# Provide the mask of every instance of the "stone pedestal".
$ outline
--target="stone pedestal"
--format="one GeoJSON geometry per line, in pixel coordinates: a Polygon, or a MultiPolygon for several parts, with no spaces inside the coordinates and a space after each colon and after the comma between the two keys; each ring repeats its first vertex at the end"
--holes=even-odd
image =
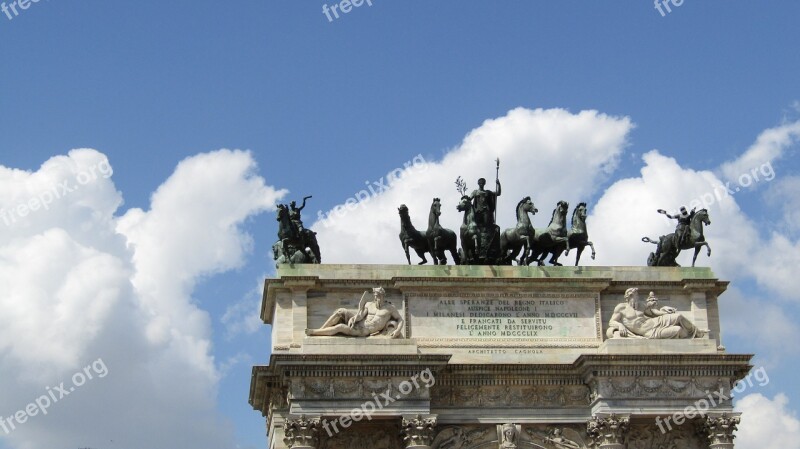
{"type": "MultiPolygon", "coordinates": [[[[668,431],[662,431],[663,420],[718,391],[729,397],[731,387],[748,373],[750,355],[726,354],[720,338],[719,297],[728,286],[706,268],[323,265],[281,266],[277,278],[266,281],[260,318],[272,327],[272,345],[269,366],[254,366],[249,403],[266,417],[270,449],[433,449],[598,448],[609,449],[677,447],[684,449],[731,448],[738,419],[729,400],[723,397],[701,416],[680,424],[670,421],[668,431]],[[708,332],[699,338],[665,340],[643,337],[609,338],[609,322],[626,304],[625,292],[632,286],[658,297],[658,306],[708,332]],[[360,305],[370,310],[364,314],[386,313],[392,330],[401,329],[395,339],[383,328],[362,336],[312,336],[327,324],[335,311],[344,309],[356,317],[360,305]],[[383,288],[381,307],[366,306],[373,288],[383,288]]],[[[680,320],[666,317],[663,326],[680,325],[680,320]]]]}

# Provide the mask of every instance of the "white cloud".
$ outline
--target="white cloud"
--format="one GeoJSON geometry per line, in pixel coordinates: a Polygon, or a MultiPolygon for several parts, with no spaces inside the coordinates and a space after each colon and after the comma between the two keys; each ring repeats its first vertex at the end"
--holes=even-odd
{"type": "Polygon", "coordinates": [[[501,160],[500,177],[503,192],[499,199],[498,224],[503,228],[515,225],[514,206],[523,196],[531,196],[540,213],[532,219],[536,227],[546,227],[558,200],[569,200],[573,206],[579,201],[585,201],[614,168],[627,143],[627,137],[633,126],[629,118],[608,116],[595,111],[584,111],[574,114],[562,109],[532,110],[519,108],[511,111],[504,117],[488,120],[467,135],[461,145],[447,154],[441,162],[427,163],[419,169],[411,168],[385,191],[373,197],[365,204],[338,217],[334,214],[327,226],[320,222],[313,224],[321,246],[323,260],[327,263],[406,263],[398,238],[399,230],[398,206],[403,203],[409,207],[412,221],[416,228],[423,230],[427,228],[428,215],[433,197],[441,198],[442,206],[441,224],[456,231],[462,222],[462,214],[455,210],[460,197],[454,183],[457,176],[462,176],[471,190],[477,188],[477,178],[487,178],[487,188],[494,189],[495,157],[501,160]]]}
{"type": "Polygon", "coordinates": [[[800,120],[762,131],[750,148],[737,158],[723,164],[720,168],[722,175],[729,181],[736,182],[744,174],[752,173],[752,171],[771,161],[779,159],[784,156],[787,151],[800,140],[800,120]]]}
{"type": "Polygon", "coordinates": [[[783,209],[784,213],[782,224],[785,229],[791,233],[796,233],[800,232],[800,195],[797,194],[800,192],[800,176],[795,175],[793,176],[784,176],[770,185],[769,189],[766,193],[767,200],[771,207],[781,209],[783,209]]]}
{"type": "Polygon", "coordinates": [[[106,161],[105,156],[93,150],[77,150],[49,160],[35,173],[0,167],[0,209],[13,210],[66,181],[76,187],[38,210],[13,216],[0,234],[0,281],[6,293],[0,297],[0,352],[0,376],[16,385],[0,397],[0,416],[9,416],[63,381],[69,387],[72,374],[101,357],[108,368],[108,376],[90,382],[52,406],[46,416],[34,416],[4,438],[6,442],[19,449],[50,447],[98,447],[143,448],[191,447],[216,449],[234,446],[232,427],[214,410],[218,376],[239,359],[233,358],[217,368],[211,355],[209,315],[194,304],[190,295],[200,278],[241,265],[252,241],[239,227],[249,217],[272,207],[283,192],[267,186],[255,173],[255,163],[249,153],[223,150],[185,159],[153,196],[150,210],[130,210],[121,219],[113,216],[122,199],[110,178],[101,176],[81,184],[82,174],[106,161]]]}
{"type": "Polygon", "coordinates": [[[270,275],[260,276],[253,287],[242,299],[228,306],[220,320],[224,324],[226,332],[226,338],[231,339],[236,336],[242,334],[248,335],[257,332],[265,324],[260,320],[262,295],[264,286],[264,279],[270,277],[274,277],[274,272],[270,275]]]}
{"type": "Polygon", "coordinates": [[[753,295],[746,295],[737,287],[731,286],[720,299],[720,317],[723,328],[723,340],[733,335],[745,341],[752,342],[760,349],[757,355],[769,369],[775,369],[780,366],[787,356],[795,356],[800,350],[796,345],[787,345],[785,342],[800,341],[800,327],[794,317],[798,316],[796,308],[786,304],[777,304],[753,295]],[[765,332],[754,331],[754,323],[768,323],[769,331],[765,332]]]}
{"type": "Polygon", "coordinates": [[[778,394],[772,400],[760,394],[751,394],[736,402],[736,410],[742,412],[741,422],[736,433],[735,445],[737,449],[780,449],[797,447],[800,440],[800,422],[794,412],[789,409],[789,401],[786,395],[778,394]]]}
{"type": "MultiPolygon", "coordinates": [[[[598,260],[592,263],[598,265],[643,265],[656,246],[642,243],[640,239],[646,236],[654,239],[674,231],[676,222],[666,220],[655,210],[660,209],[675,211],[682,205],[701,208],[707,206],[712,224],[705,228],[705,237],[712,249],[712,258],[707,257],[705,247],[698,256],[697,266],[713,266],[716,274],[727,279],[740,279],[745,276],[755,280],[764,288],[787,300],[797,300],[795,293],[800,287],[800,277],[794,275],[792,268],[800,264],[800,243],[784,235],[767,232],[768,227],[748,217],[736,203],[736,196],[746,193],[726,193],[722,181],[709,171],[699,171],[680,166],[677,161],[654,150],[643,155],[644,166],[640,177],[619,180],[609,187],[598,201],[587,220],[591,239],[598,249],[598,260]]],[[[681,265],[691,266],[693,251],[683,251],[678,260],[681,265]]],[[[772,221],[772,217],[763,217],[763,224],[772,221]]]]}
{"type": "MultiPolygon", "coordinates": [[[[123,200],[110,178],[99,176],[81,185],[78,176],[100,166],[106,157],[93,150],[76,150],[50,160],[34,173],[0,167],[0,225],[0,282],[9,293],[0,297],[4,313],[0,318],[0,377],[17,380],[18,389],[0,397],[0,415],[8,416],[92,360],[102,356],[110,373],[54,406],[51,415],[30,420],[7,438],[15,448],[61,447],[104,447],[110,439],[119,447],[231,447],[231,426],[215,414],[214,395],[218,380],[230,366],[247,361],[241,353],[217,365],[211,355],[210,317],[193,302],[192,293],[199,279],[240,266],[253,242],[239,227],[248,217],[271,208],[284,193],[265,185],[248,153],[223,150],[186,159],[153,195],[150,210],[132,209],[120,217],[114,215],[123,200]],[[77,187],[41,209],[21,215],[19,207],[67,180],[77,187]]],[[[538,110],[514,109],[505,116],[485,122],[440,161],[409,169],[385,191],[326,225],[314,224],[326,263],[405,263],[399,233],[398,205],[408,204],[416,228],[425,230],[432,197],[443,199],[442,224],[457,231],[463,217],[454,209],[459,197],[453,182],[460,174],[474,190],[476,178],[485,177],[493,189],[494,157],[500,157],[503,188],[497,220],[503,229],[513,225],[513,204],[529,194],[541,212],[532,218],[537,228],[546,226],[556,202],[563,199],[575,204],[601,194],[587,221],[599,257],[592,263],[585,254],[582,263],[601,265],[643,265],[652,246],[640,242],[642,236],[657,237],[675,228],[655,212],[659,207],[672,210],[695,199],[706,199],[713,223],[705,232],[714,251],[711,260],[701,253],[697,265],[711,265],[721,279],[754,279],[762,289],[758,297],[794,300],[800,281],[790,268],[800,265],[800,244],[790,236],[764,231],[763,220],[746,216],[732,195],[712,196],[723,180],[713,172],[690,169],[656,151],[645,152],[640,176],[615,181],[604,193],[597,190],[614,169],[625,148],[633,125],[628,117],[612,117],[593,111],[538,110]]],[[[770,322],[770,332],[758,338],[759,345],[772,349],[799,334],[795,324],[773,300],[751,300],[733,288],[724,299],[731,308],[757,309],[746,317],[735,312],[726,324],[732,333],[745,334],[753,317],[770,322]]],[[[737,176],[740,168],[784,155],[800,131],[797,123],[765,131],[744,155],[719,169],[737,176]]],[[[230,336],[258,328],[257,307],[260,286],[227,310],[222,318],[230,336]]],[[[772,401],[752,394],[739,402],[743,410],[776,410],[788,416],[786,399],[779,396],[772,401]]],[[[786,178],[774,187],[783,214],[796,187],[786,178]]],[[[679,262],[688,266],[691,255],[684,253],[679,262]]]]}

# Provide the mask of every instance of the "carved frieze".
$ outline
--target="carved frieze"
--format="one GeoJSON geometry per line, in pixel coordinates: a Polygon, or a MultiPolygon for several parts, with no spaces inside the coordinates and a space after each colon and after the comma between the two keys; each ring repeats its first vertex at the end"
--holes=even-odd
{"type": "Polygon", "coordinates": [[[431,449],[469,449],[484,443],[497,440],[497,433],[493,426],[448,426],[439,430],[431,445],[431,449]]]}
{"type": "Polygon", "coordinates": [[[418,381],[416,386],[407,378],[340,378],[332,379],[328,377],[307,377],[291,383],[292,399],[371,399],[383,395],[405,399],[428,399],[430,395],[430,388],[423,382],[418,381]]]}
{"type": "Polygon", "coordinates": [[[394,432],[384,429],[372,427],[353,427],[344,432],[337,433],[330,437],[324,437],[319,449],[403,449],[399,436],[394,432]]]}
{"type": "Polygon", "coordinates": [[[524,429],[532,443],[547,449],[585,449],[588,447],[586,442],[588,439],[585,426],[572,425],[556,426],[539,426],[529,426],[524,429]]]}
{"type": "Polygon", "coordinates": [[[655,424],[637,424],[631,426],[627,440],[628,449],[664,449],[673,448],[677,449],[692,448],[701,448],[705,446],[694,430],[694,427],[688,425],[675,427],[666,432],[661,432],[655,424]]]}
{"type": "Polygon", "coordinates": [[[633,376],[629,377],[607,378],[594,379],[590,384],[592,399],[600,398],[613,399],[628,398],[677,398],[698,399],[710,396],[718,402],[722,396],[724,401],[730,397],[730,381],[726,379],[710,377],[704,378],[649,377],[644,376],[633,376]]]}
{"type": "Polygon", "coordinates": [[[465,386],[443,385],[434,387],[431,392],[431,398],[432,406],[441,407],[506,407],[519,408],[542,407],[585,406],[589,404],[589,388],[584,385],[515,385],[493,386],[465,386]]]}

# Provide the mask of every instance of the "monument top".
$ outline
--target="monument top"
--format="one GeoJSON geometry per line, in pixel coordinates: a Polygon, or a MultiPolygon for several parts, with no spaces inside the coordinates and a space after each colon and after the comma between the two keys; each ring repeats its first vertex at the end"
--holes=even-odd
{"type": "Polygon", "coordinates": [[[718,280],[709,268],[657,267],[542,267],[461,265],[457,266],[351,265],[297,264],[280,266],[277,279],[266,279],[261,314],[262,321],[273,326],[273,354],[325,354],[331,351],[353,353],[452,354],[451,363],[571,363],[585,353],[676,353],[715,354],[722,351],[717,300],[729,283],[718,280]],[[634,290],[642,292],[643,299],[630,297],[634,290]],[[664,341],[643,342],[648,339],[664,341]]]}

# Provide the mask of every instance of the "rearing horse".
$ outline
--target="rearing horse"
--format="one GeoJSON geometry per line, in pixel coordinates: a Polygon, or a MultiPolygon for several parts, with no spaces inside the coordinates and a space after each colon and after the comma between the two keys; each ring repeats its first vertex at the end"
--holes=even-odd
{"type": "Polygon", "coordinates": [[[287,260],[291,260],[295,255],[289,251],[289,246],[304,253],[307,247],[310,249],[317,261],[312,263],[321,263],[320,249],[316,237],[316,233],[306,228],[304,232],[300,232],[295,224],[291,221],[288,207],[283,204],[278,204],[277,220],[279,223],[278,237],[282,247],[282,252],[287,260]]]}
{"type": "Polygon", "coordinates": [[[475,220],[475,216],[471,198],[469,196],[463,195],[457,207],[457,211],[464,212],[462,225],[460,226],[461,248],[459,253],[461,257],[461,262],[465,264],[471,264],[476,262],[477,258],[476,252],[480,245],[480,234],[475,220]]]}
{"type": "Polygon", "coordinates": [[[500,241],[500,251],[504,258],[506,263],[510,264],[512,260],[516,260],[517,253],[522,249],[522,254],[517,262],[521,266],[526,259],[529,248],[531,248],[531,241],[534,237],[535,231],[531,223],[528,213],[536,214],[538,212],[529,196],[522,199],[516,207],[516,213],[517,223],[516,227],[507,229],[501,234],[500,241]]]}
{"type": "Polygon", "coordinates": [[[413,248],[422,261],[418,263],[421,265],[427,263],[425,253],[430,251],[427,238],[425,234],[415,228],[411,221],[408,208],[404,203],[398,208],[401,224],[401,230],[399,236],[402,245],[409,265],[411,264],[409,248],[413,248]]]}
{"type": "Polygon", "coordinates": [[[452,230],[442,227],[439,223],[439,217],[441,214],[441,203],[439,198],[434,198],[431,206],[426,234],[430,251],[433,257],[434,264],[442,265],[446,265],[447,261],[445,251],[449,250],[456,266],[460,264],[460,258],[457,251],[457,239],[456,234],[452,230]]]}
{"type": "MultiPolygon", "coordinates": [[[[535,234],[532,240],[531,254],[525,264],[529,264],[536,260],[539,266],[543,266],[546,255],[552,251],[560,244],[566,245],[566,251],[569,251],[569,243],[567,235],[566,217],[568,210],[568,203],[565,201],[559,201],[553,212],[550,224],[546,229],[535,229],[535,234]]],[[[554,253],[549,262],[554,265],[559,266],[554,253]]]]}
{"type": "Polygon", "coordinates": [[[678,242],[679,238],[674,232],[660,237],[658,242],[647,237],[642,238],[642,242],[657,244],[657,248],[655,253],[651,253],[648,259],[648,266],[681,266],[675,261],[682,250],[690,249],[694,248],[694,253],[692,261],[692,268],[694,266],[700,250],[703,246],[707,246],[707,255],[711,257],[711,249],[704,236],[704,225],[710,225],[711,223],[707,209],[700,209],[691,219],[689,226],[690,235],[686,238],[684,242],[678,242]]]}

